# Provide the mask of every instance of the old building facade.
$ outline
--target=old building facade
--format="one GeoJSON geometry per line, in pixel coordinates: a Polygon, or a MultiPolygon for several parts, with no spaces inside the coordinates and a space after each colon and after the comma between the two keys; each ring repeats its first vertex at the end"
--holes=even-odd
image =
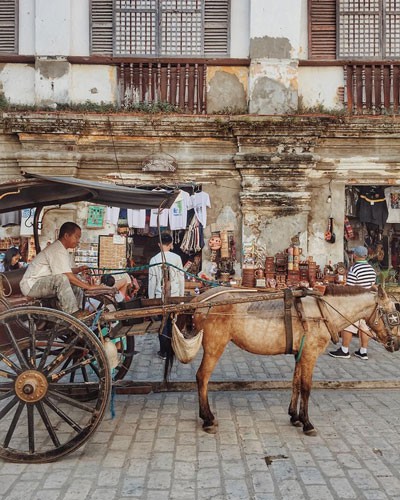
{"type": "MultiPolygon", "coordinates": [[[[218,225],[233,223],[237,241],[242,249],[253,242],[272,254],[285,249],[297,234],[305,255],[312,255],[320,265],[343,260],[346,187],[377,185],[384,187],[398,185],[399,158],[397,152],[399,88],[399,11],[396,2],[370,2],[362,8],[353,0],[138,0],[23,0],[5,0],[0,7],[0,96],[11,104],[35,106],[47,111],[3,109],[0,122],[0,165],[2,178],[17,177],[21,170],[89,178],[121,179],[135,185],[152,185],[167,181],[168,185],[201,184],[211,197],[210,223],[218,225]],[[150,155],[167,155],[174,158],[175,171],[148,171],[143,166],[150,155]],[[102,113],[60,111],[63,106],[89,103],[105,106],[102,113]],[[179,114],[144,114],[140,112],[154,105],[179,108],[179,114]],[[324,237],[329,218],[334,218],[335,242],[330,244],[324,237]],[[120,113],[108,112],[107,103],[120,108],[120,113]]],[[[205,233],[207,239],[211,233],[210,226],[205,233]]]]}

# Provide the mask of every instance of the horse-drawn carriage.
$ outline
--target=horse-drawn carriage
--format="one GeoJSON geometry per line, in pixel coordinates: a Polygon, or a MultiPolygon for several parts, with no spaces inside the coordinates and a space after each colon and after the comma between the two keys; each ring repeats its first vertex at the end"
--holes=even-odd
{"type": "MultiPolygon", "coordinates": [[[[397,328],[399,321],[395,306],[381,289],[378,293],[353,290],[350,301],[348,293],[333,293],[325,297],[303,291],[269,294],[252,290],[232,290],[224,288],[210,290],[186,303],[164,304],[139,310],[116,310],[109,295],[99,298],[101,304],[88,325],[68,314],[28,299],[18,294],[18,275],[2,274],[0,282],[0,457],[11,461],[36,463],[55,460],[77,449],[88,440],[100,423],[109,404],[113,381],[124,377],[132,360],[134,340],[129,331],[112,328],[123,319],[173,313],[193,321],[195,331],[203,330],[203,357],[197,376],[201,416],[205,430],[214,431],[216,422],[208,404],[207,391],[208,380],[226,345],[231,341],[250,352],[261,354],[291,353],[297,357],[289,413],[293,425],[302,425],[305,433],[312,433],[314,429],[308,417],[308,404],[313,368],[318,357],[338,330],[362,317],[389,351],[398,350],[397,328]],[[118,360],[112,372],[107,354],[107,345],[112,340],[118,351],[118,360]]],[[[59,205],[70,202],[83,201],[132,208],[163,207],[173,202],[175,195],[67,178],[32,176],[10,183],[0,184],[0,212],[36,207],[34,225],[37,230],[41,208],[47,205],[59,205]]]]}

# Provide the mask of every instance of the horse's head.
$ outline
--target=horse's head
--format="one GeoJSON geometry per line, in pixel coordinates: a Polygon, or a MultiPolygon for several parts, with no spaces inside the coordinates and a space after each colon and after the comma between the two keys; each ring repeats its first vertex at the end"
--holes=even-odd
{"type": "Polygon", "coordinates": [[[400,344],[399,334],[400,316],[395,306],[395,304],[388,296],[383,288],[379,285],[376,297],[376,306],[370,317],[366,319],[367,324],[375,334],[378,341],[382,343],[387,350],[391,352],[398,351],[400,344]]]}

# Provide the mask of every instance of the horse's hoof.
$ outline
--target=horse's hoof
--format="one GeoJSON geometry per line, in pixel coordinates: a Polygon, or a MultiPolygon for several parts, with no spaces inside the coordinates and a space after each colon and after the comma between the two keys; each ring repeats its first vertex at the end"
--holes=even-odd
{"type": "Polygon", "coordinates": [[[305,435],[310,436],[317,436],[317,431],[313,428],[306,430],[304,429],[303,431],[305,435]]]}
{"type": "Polygon", "coordinates": [[[210,434],[216,434],[217,432],[217,427],[214,425],[206,425],[208,426],[203,425],[203,430],[206,432],[210,434]]]}

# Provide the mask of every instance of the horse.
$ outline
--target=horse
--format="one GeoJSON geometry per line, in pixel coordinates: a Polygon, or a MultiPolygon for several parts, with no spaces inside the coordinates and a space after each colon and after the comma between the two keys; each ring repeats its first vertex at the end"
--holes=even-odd
{"type": "MultiPolygon", "coordinates": [[[[399,315],[393,302],[381,286],[372,290],[354,286],[328,285],[324,296],[309,295],[301,299],[301,316],[291,307],[293,339],[292,353],[297,357],[293,374],[291,398],[288,412],[291,424],[295,426],[303,426],[303,432],[307,435],[315,435],[316,431],[309,418],[308,405],[314,368],[318,358],[326,349],[331,339],[336,342],[338,338],[337,333],[356,320],[364,319],[372,332],[372,338],[382,343],[387,350],[392,352],[399,350],[399,339],[398,335],[399,315]]],[[[196,332],[203,330],[203,357],[196,375],[199,403],[199,415],[203,422],[203,428],[206,432],[215,433],[217,422],[210,408],[208,398],[208,382],[217,363],[230,340],[240,348],[254,354],[275,355],[286,353],[286,340],[284,310],[282,299],[257,301],[256,295],[252,302],[237,303],[238,296],[245,298],[255,295],[254,291],[249,291],[224,287],[215,287],[194,298],[192,302],[211,302],[213,306],[197,307],[193,313],[178,316],[180,327],[185,326],[187,331],[190,327],[196,332]],[[235,299],[236,303],[226,304],[230,299],[235,299]]],[[[172,347],[166,361],[164,377],[166,382],[175,356],[172,347]]]]}

